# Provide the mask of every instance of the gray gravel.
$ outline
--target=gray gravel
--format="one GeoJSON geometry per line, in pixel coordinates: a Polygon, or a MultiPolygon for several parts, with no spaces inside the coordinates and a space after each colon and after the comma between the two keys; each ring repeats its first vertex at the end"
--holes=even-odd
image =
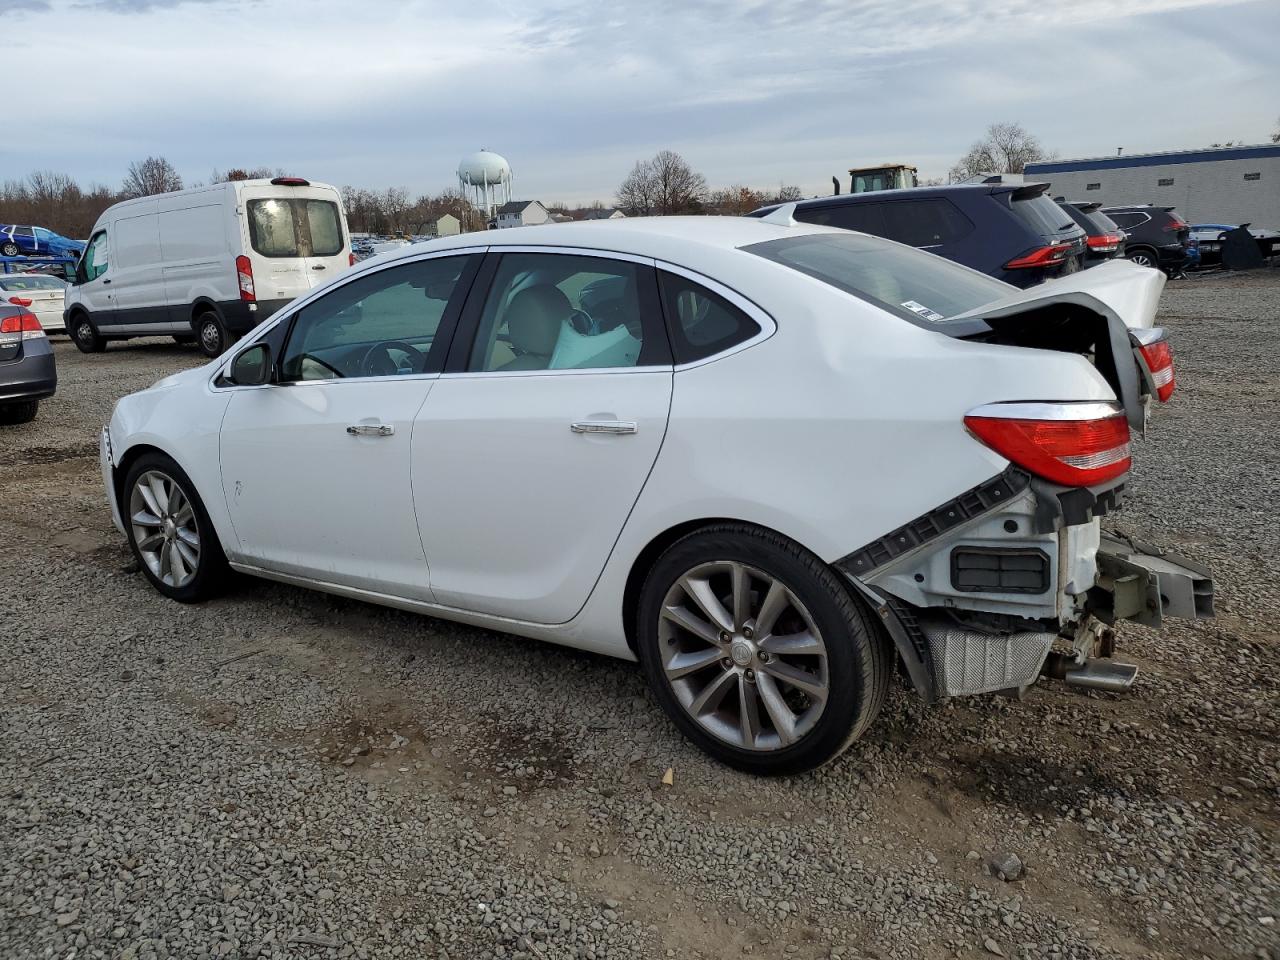
{"type": "Polygon", "coordinates": [[[633,666],[259,581],[194,609],[165,602],[134,572],[103,505],[93,443],[115,398],[200,359],[188,348],[141,340],[90,358],[59,342],[60,392],[33,423],[0,436],[0,878],[0,956],[7,958],[664,957],[1229,957],[1280,958],[1280,776],[1276,558],[1280,550],[1280,275],[1268,274],[1171,282],[1161,311],[1175,338],[1180,391],[1139,447],[1130,496],[1117,524],[1211,563],[1219,582],[1219,619],[1162,631],[1122,630],[1121,656],[1143,667],[1137,688],[1125,699],[1043,685],[1022,703],[986,696],[927,709],[898,689],[875,730],[834,765],[802,778],[764,782],[720,768],[684,743],[651,703],[633,666]]]}

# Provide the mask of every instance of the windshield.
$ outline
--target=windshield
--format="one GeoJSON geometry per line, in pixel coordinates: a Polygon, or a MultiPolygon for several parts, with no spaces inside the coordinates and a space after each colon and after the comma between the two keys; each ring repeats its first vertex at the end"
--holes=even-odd
{"type": "Polygon", "coordinates": [[[330,201],[294,198],[250,199],[247,204],[251,243],[254,250],[266,257],[291,257],[334,256],[342,252],[343,246],[341,223],[337,205],[330,201]]]}
{"type": "Polygon", "coordinates": [[[902,318],[927,327],[1005,297],[1014,291],[1011,286],[935,255],[873,237],[849,233],[819,233],[749,245],[741,249],[796,270],[881,307],[902,318]]]}
{"type": "Polygon", "coordinates": [[[0,289],[8,291],[57,290],[64,290],[67,286],[66,282],[56,277],[45,275],[26,274],[22,275],[0,276],[0,289]]]}

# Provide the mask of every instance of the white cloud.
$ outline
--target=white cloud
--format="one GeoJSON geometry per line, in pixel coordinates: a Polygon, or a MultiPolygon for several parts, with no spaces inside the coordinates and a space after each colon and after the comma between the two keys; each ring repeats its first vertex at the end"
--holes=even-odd
{"type": "MultiPolygon", "coordinates": [[[[283,166],[319,179],[425,190],[447,186],[457,157],[482,145],[507,153],[522,193],[566,200],[606,198],[634,160],[667,146],[681,150],[716,184],[798,182],[808,191],[829,190],[829,176],[853,163],[902,158],[938,173],[992,120],[1017,118],[1067,155],[1110,151],[1114,145],[1193,146],[1257,112],[1255,140],[1268,132],[1276,107],[1265,99],[1280,78],[1273,51],[1251,38],[1274,36],[1280,26],[1275,3],[1207,4],[1202,0],[1079,0],[1067,5],[1034,0],[697,0],[459,4],[435,0],[401,2],[170,0],[53,0],[46,6],[23,4],[23,27],[6,42],[48,62],[52,45],[72,80],[39,91],[46,121],[32,127],[21,154],[24,164],[61,169],[85,179],[117,181],[130,160],[151,153],[168,155],[190,179],[230,165],[283,166]],[[1225,100],[1216,84],[1233,85],[1240,93],[1225,100]]],[[[1239,129],[1211,138],[1250,136],[1239,129]]]]}

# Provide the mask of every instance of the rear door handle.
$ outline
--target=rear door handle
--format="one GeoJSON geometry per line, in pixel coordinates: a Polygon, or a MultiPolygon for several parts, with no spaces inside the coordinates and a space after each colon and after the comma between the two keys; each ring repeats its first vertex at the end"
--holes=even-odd
{"type": "Polygon", "coordinates": [[[325,270],[326,266],[322,264],[317,264],[312,266],[312,270],[325,270]]]}
{"type": "Polygon", "coordinates": [[[390,425],[374,424],[354,424],[346,427],[346,432],[351,435],[356,436],[365,436],[384,437],[394,435],[394,427],[390,425]]]}
{"type": "Polygon", "coordinates": [[[572,432],[580,434],[604,434],[617,435],[636,434],[639,426],[633,421],[609,420],[585,420],[571,423],[570,428],[572,432]]]}

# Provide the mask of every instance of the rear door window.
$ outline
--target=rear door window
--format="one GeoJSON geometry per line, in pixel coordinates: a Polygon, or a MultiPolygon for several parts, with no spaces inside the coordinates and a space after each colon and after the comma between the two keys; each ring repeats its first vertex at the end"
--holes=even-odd
{"type": "Polygon", "coordinates": [[[885,229],[883,236],[896,241],[917,247],[937,246],[961,239],[973,230],[973,225],[950,201],[943,198],[892,201],[884,204],[885,229]]]}
{"type": "Polygon", "coordinates": [[[882,210],[884,203],[843,203],[796,209],[795,218],[799,221],[868,233],[879,236],[885,235],[884,216],[882,210]]]}
{"type": "Polygon", "coordinates": [[[1132,229],[1145,222],[1150,219],[1147,214],[1138,212],[1116,212],[1108,215],[1116,224],[1125,229],[1132,229]]]}
{"type": "Polygon", "coordinates": [[[333,256],[341,252],[344,246],[339,212],[336,204],[330,201],[295,198],[260,198],[247,201],[251,247],[262,256],[279,258],[288,257],[333,256]]]}

